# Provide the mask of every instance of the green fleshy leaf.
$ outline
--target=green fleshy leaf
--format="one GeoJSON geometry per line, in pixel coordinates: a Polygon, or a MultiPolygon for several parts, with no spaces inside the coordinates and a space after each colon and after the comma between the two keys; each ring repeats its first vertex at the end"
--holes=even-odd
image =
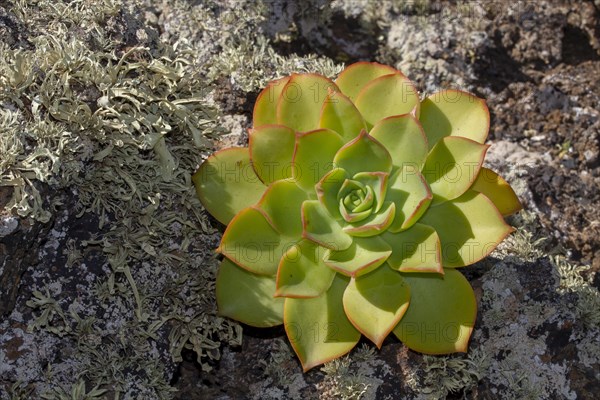
{"type": "Polygon", "coordinates": [[[335,83],[327,78],[317,74],[293,74],[285,86],[277,104],[277,123],[287,126],[297,131],[305,132],[319,128],[319,122],[322,108],[329,91],[339,91],[335,83]]]}
{"type": "Polygon", "coordinates": [[[349,224],[344,227],[343,231],[348,234],[357,237],[368,237],[380,234],[386,230],[393,222],[395,215],[395,204],[390,201],[385,201],[382,208],[377,214],[372,214],[367,218],[356,223],[349,224]]]}
{"type": "Polygon", "coordinates": [[[343,143],[342,139],[336,132],[326,129],[317,130],[298,135],[296,142],[296,146],[293,161],[294,165],[293,172],[293,177],[298,183],[298,185],[304,189],[312,192],[316,183],[328,172],[332,170],[334,166],[333,159],[338,150],[342,147],[343,143]]]}
{"type": "Polygon", "coordinates": [[[257,205],[265,212],[273,226],[282,234],[289,237],[296,238],[300,237],[303,229],[301,217],[301,206],[303,202],[308,199],[307,195],[296,183],[293,179],[286,179],[274,182],[270,185],[257,205]]]}
{"type": "Polygon", "coordinates": [[[413,166],[417,169],[421,169],[427,156],[429,149],[426,136],[420,123],[413,115],[405,114],[382,119],[373,127],[369,134],[381,143],[389,152],[392,158],[393,165],[401,169],[407,166],[413,166]]]}
{"type": "Polygon", "coordinates": [[[477,178],[471,187],[471,190],[482,193],[490,199],[498,209],[500,213],[504,216],[510,215],[515,213],[522,209],[522,206],[518,198],[510,185],[501,177],[493,171],[487,168],[482,167],[477,178]]]}
{"type": "Polygon", "coordinates": [[[390,173],[392,166],[392,162],[391,157],[385,147],[368,135],[366,131],[362,131],[360,135],[340,148],[333,160],[335,166],[345,169],[351,177],[360,172],[381,172],[390,173]]]}
{"type": "Polygon", "coordinates": [[[283,239],[269,222],[267,217],[262,210],[252,207],[243,210],[235,216],[224,232],[218,251],[241,267],[256,274],[265,275],[273,275],[277,272],[277,268],[281,257],[292,243],[283,239]]]}
{"type": "Polygon", "coordinates": [[[329,289],[335,276],[335,272],[324,264],[323,259],[325,249],[313,242],[303,239],[297,244],[289,248],[282,258],[278,271],[277,278],[277,287],[276,296],[300,298],[310,298],[319,296],[329,289]]]}
{"type": "Polygon", "coordinates": [[[411,113],[418,116],[419,100],[418,91],[410,80],[400,73],[382,76],[368,83],[361,91],[357,97],[355,102],[356,106],[370,127],[387,117],[411,113]]]}
{"type": "Polygon", "coordinates": [[[338,193],[339,205],[339,209],[343,219],[347,222],[358,222],[368,217],[373,211],[373,205],[375,202],[375,195],[372,188],[362,183],[352,179],[346,179],[342,185],[338,193]]]}
{"type": "Polygon", "coordinates": [[[352,237],[343,231],[341,226],[338,221],[330,217],[325,207],[319,201],[313,200],[306,200],[302,206],[302,221],[304,226],[303,237],[313,241],[327,248],[341,251],[346,249],[352,245],[352,237]]]}
{"type": "Polygon", "coordinates": [[[452,269],[446,269],[444,275],[434,274],[401,274],[410,288],[411,299],[409,308],[393,332],[409,349],[427,354],[445,354],[467,351],[469,339],[476,319],[477,307],[475,296],[469,283],[460,272],[452,269]]]}
{"type": "Polygon", "coordinates": [[[373,212],[372,207],[375,200],[375,196],[372,188],[368,187],[362,183],[351,179],[346,179],[339,190],[338,194],[339,202],[339,211],[343,219],[347,222],[358,222],[368,217],[373,212]]]}
{"type": "Polygon", "coordinates": [[[273,297],[275,290],[275,277],[260,276],[247,271],[239,267],[229,260],[224,258],[220,266],[216,282],[216,297],[219,314],[255,327],[270,327],[279,325],[283,323],[283,315],[284,301],[273,297]]]}
{"type": "Polygon", "coordinates": [[[420,120],[428,139],[430,148],[434,147],[439,140],[448,136],[456,136],[465,137],[480,143],[484,143],[488,134],[490,123],[489,111],[485,101],[469,93],[457,90],[444,90],[433,94],[421,102],[420,120]]]}
{"type": "Polygon", "coordinates": [[[410,298],[410,288],[399,273],[384,266],[367,275],[351,279],[350,283],[344,292],[343,301],[345,313],[350,321],[361,333],[367,337],[380,348],[384,340],[402,318],[409,306],[410,298]]]}
{"type": "Polygon", "coordinates": [[[461,137],[446,137],[439,141],[429,154],[423,168],[422,173],[428,183],[433,194],[433,204],[454,199],[460,196],[468,190],[476,179],[482,164],[489,145],[482,145],[472,140],[461,137]]]}
{"type": "Polygon", "coordinates": [[[389,174],[382,172],[364,172],[356,174],[352,179],[360,182],[366,186],[371,187],[375,196],[375,201],[376,203],[373,212],[379,212],[385,200],[388,186],[388,182],[389,174]]]}
{"type": "Polygon", "coordinates": [[[444,267],[460,267],[470,265],[480,260],[492,252],[501,241],[514,230],[511,226],[507,225],[502,216],[493,204],[485,195],[470,190],[457,199],[430,207],[418,222],[433,227],[439,235],[442,247],[442,262],[444,267]]]}
{"type": "Polygon", "coordinates": [[[251,130],[249,136],[249,149],[253,167],[258,176],[266,185],[278,180],[288,178],[292,176],[292,160],[294,152],[296,137],[295,132],[291,129],[287,127],[279,125],[266,125],[251,130]]]}
{"type": "Polygon", "coordinates": [[[365,185],[365,189],[363,193],[363,191],[357,192],[349,196],[344,200],[351,200],[354,196],[355,198],[352,202],[353,204],[351,208],[352,212],[360,212],[374,208],[374,203],[376,203],[375,195],[371,187],[365,185]]]}
{"type": "Polygon", "coordinates": [[[360,182],[357,181],[352,179],[346,179],[343,183],[339,190],[338,197],[340,200],[345,198],[352,193],[356,191],[364,191],[365,189],[365,185],[360,182]]]}
{"type": "Polygon", "coordinates": [[[337,132],[345,142],[352,140],[364,129],[366,130],[367,126],[362,116],[350,99],[339,92],[331,92],[323,105],[319,127],[330,129],[337,132]]]}
{"type": "Polygon", "coordinates": [[[258,96],[253,109],[253,125],[255,128],[267,124],[277,124],[277,120],[276,111],[279,98],[290,77],[286,77],[270,82],[267,86],[258,96]]]}
{"type": "Polygon", "coordinates": [[[228,224],[239,211],[256,203],[267,188],[257,176],[250,162],[248,148],[229,148],[216,152],[204,161],[192,178],[199,198],[206,210],[223,224],[228,224]]]}
{"type": "Polygon", "coordinates": [[[372,213],[370,209],[369,210],[365,210],[361,212],[351,212],[351,213],[347,211],[341,202],[340,203],[340,212],[342,216],[343,219],[347,222],[352,223],[356,223],[361,221],[367,218],[372,213]]]}
{"type": "Polygon", "coordinates": [[[345,275],[354,277],[366,274],[374,270],[384,263],[388,258],[392,251],[391,247],[384,241],[376,236],[366,238],[355,238],[352,245],[348,249],[341,251],[330,250],[325,253],[324,259],[324,263],[331,268],[345,275]]]}
{"type": "Polygon", "coordinates": [[[427,183],[419,171],[414,169],[411,165],[395,172],[390,179],[386,200],[395,202],[396,208],[396,214],[393,222],[389,229],[392,232],[398,232],[407,229],[417,222],[430,205],[432,198],[432,194],[427,183]]]}
{"type": "Polygon", "coordinates": [[[349,98],[354,101],[365,85],[375,79],[385,75],[396,74],[399,72],[392,67],[372,62],[357,62],[344,69],[335,82],[342,92],[349,98]]]}
{"type": "Polygon", "coordinates": [[[348,176],[345,170],[341,168],[335,168],[324,175],[315,187],[318,199],[327,210],[332,218],[337,220],[341,219],[340,211],[339,210],[338,193],[348,176]]]}
{"type": "Polygon", "coordinates": [[[305,372],[316,366],[339,357],[349,352],[358,342],[360,338],[360,334],[348,320],[344,312],[342,300],[344,291],[350,279],[337,275],[328,291],[316,298],[302,299],[286,298],[284,308],[284,326],[289,340],[302,365],[305,372]]]}
{"type": "Polygon", "coordinates": [[[397,233],[391,233],[389,230],[381,235],[382,239],[385,240],[392,249],[392,253],[387,261],[391,268],[404,272],[430,272],[444,274],[441,261],[441,245],[439,237],[436,231],[432,228],[426,225],[417,223],[407,230],[397,233]]]}

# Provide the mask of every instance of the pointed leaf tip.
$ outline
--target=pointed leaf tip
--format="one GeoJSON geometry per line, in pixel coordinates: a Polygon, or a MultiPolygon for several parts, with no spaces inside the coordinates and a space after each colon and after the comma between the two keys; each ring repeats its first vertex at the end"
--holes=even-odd
{"type": "Polygon", "coordinates": [[[422,172],[433,194],[433,204],[457,198],[469,189],[477,177],[489,146],[478,143],[470,139],[454,136],[450,136],[440,140],[430,152],[423,167],[422,172]]]}
{"type": "Polygon", "coordinates": [[[380,348],[384,340],[399,322],[409,306],[410,296],[410,289],[400,274],[384,266],[383,266],[375,271],[366,275],[352,279],[344,293],[343,301],[346,314],[351,323],[363,334],[380,348]]]}
{"type": "Polygon", "coordinates": [[[515,213],[521,210],[523,207],[520,201],[511,186],[501,177],[493,171],[487,168],[482,167],[477,178],[471,187],[472,190],[479,192],[487,196],[495,205],[503,216],[507,216],[515,213]]]}
{"type": "Polygon", "coordinates": [[[457,199],[429,207],[419,221],[435,229],[440,239],[442,250],[442,261],[444,267],[461,267],[470,265],[482,259],[492,252],[514,229],[505,222],[502,216],[490,200],[483,194],[470,190],[457,199]]]}
{"type": "Polygon", "coordinates": [[[318,297],[307,299],[286,298],[284,308],[284,325],[286,333],[294,350],[301,362],[304,372],[314,367],[339,357],[349,352],[358,342],[360,338],[360,334],[349,321],[345,314],[342,300],[344,291],[349,282],[348,278],[336,275],[329,290],[318,297]]]}
{"type": "Polygon", "coordinates": [[[357,137],[340,148],[333,160],[335,166],[345,169],[351,177],[360,172],[382,172],[389,173],[392,168],[392,159],[386,148],[364,130],[357,137]]]}

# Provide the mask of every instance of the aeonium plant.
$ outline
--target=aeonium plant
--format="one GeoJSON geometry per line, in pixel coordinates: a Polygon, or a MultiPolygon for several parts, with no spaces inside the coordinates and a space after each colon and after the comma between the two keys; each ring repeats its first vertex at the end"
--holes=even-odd
{"type": "Polygon", "coordinates": [[[421,100],[415,86],[400,71],[377,63],[359,62],[344,69],[335,82],[317,74],[296,74],[271,82],[256,99],[248,148],[230,148],[216,152],[205,161],[193,177],[198,196],[208,212],[227,227],[217,250],[224,256],[217,275],[216,294],[220,314],[258,328],[282,325],[305,371],[351,351],[363,334],[379,347],[391,332],[412,350],[431,355],[466,351],[478,308],[472,287],[458,270],[485,257],[513,230],[503,219],[522,208],[511,187],[494,172],[481,166],[488,146],[484,144],[489,131],[489,114],[485,101],[460,90],[444,90],[421,100]]]}

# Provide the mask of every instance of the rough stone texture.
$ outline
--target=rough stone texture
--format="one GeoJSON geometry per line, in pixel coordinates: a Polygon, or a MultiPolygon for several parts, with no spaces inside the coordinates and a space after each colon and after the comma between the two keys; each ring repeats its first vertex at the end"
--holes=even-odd
{"type": "Polygon", "coordinates": [[[14,308],[19,288],[21,285],[21,278],[28,266],[37,262],[39,244],[38,237],[45,237],[49,232],[52,223],[43,224],[37,223],[31,224],[31,221],[25,220],[20,220],[11,216],[0,216],[0,260],[2,261],[0,265],[0,317],[6,317],[14,308]]]}
{"type": "MultiPolygon", "coordinates": [[[[224,115],[203,114],[202,120],[220,127],[218,141],[204,138],[193,154],[181,145],[190,142],[179,128],[168,135],[167,147],[179,162],[194,168],[214,141],[214,148],[245,145],[254,99],[267,81],[294,71],[319,71],[333,77],[341,64],[367,58],[396,66],[414,80],[425,94],[447,87],[459,87],[486,98],[493,118],[487,164],[508,178],[527,209],[510,221],[520,229],[489,258],[464,270],[475,289],[480,306],[469,354],[444,357],[425,356],[407,350],[395,338],[388,338],[379,352],[365,340],[349,356],[303,375],[281,328],[262,330],[245,327],[241,347],[238,325],[215,316],[213,298],[215,265],[212,249],[218,244],[220,224],[186,202],[194,192],[169,183],[148,192],[144,184],[160,175],[135,175],[132,179],[144,196],[137,210],[119,218],[79,207],[81,178],[65,188],[58,183],[69,165],[86,178],[115,160],[112,154],[95,157],[110,144],[119,149],[119,142],[84,134],[79,150],[60,154],[64,158],[60,173],[52,171],[44,196],[49,217],[47,224],[2,211],[0,221],[0,398],[57,398],[82,384],[88,394],[96,386],[107,391],[94,398],[197,399],[361,398],[366,399],[490,398],[594,399],[600,391],[600,273],[600,162],[599,149],[600,3],[596,1],[483,2],[409,2],[357,0],[290,2],[145,0],[133,3],[85,1],[98,5],[97,12],[75,10],[79,2],[59,2],[63,15],[50,24],[41,18],[23,21],[14,2],[0,5],[0,40],[12,49],[31,50],[66,18],[65,31],[56,37],[78,38],[96,52],[104,39],[115,43],[115,62],[134,46],[146,46],[152,56],[183,57],[205,81],[196,94],[224,115]],[[167,213],[195,215],[193,228],[181,220],[155,223],[150,217],[167,213]],[[122,266],[127,265],[141,296],[142,308],[137,301],[122,266]]],[[[72,84],[77,98],[94,112],[102,106],[103,90],[72,84]]],[[[156,157],[147,149],[135,155],[143,165],[158,166],[156,157]]],[[[0,205],[3,209],[13,197],[11,186],[0,186],[0,205]]],[[[17,96],[24,104],[26,123],[33,119],[31,100],[17,96]]],[[[119,178],[114,190],[127,193],[128,181],[119,178]]],[[[66,118],[57,125],[76,129],[66,118]]],[[[187,86],[184,80],[174,89],[176,94],[187,86]]],[[[147,60],[136,53],[130,62],[147,60]]],[[[133,72],[118,79],[135,79],[133,72]]],[[[8,109],[19,108],[13,98],[8,109]]],[[[205,135],[215,140],[214,130],[205,135]]]]}
{"type": "MultiPolygon", "coordinates": [[[[152,342],[144,343],[148,338],[139,338],[132,326],[136,306],[133,298],[126,296],[118,301],[107,302],[100,294],[98,284],[104,280],[110,270],[99,246],[85,244],[97,235],[98,220],[89,214],[77,218],[72,211],[76,204],[72,197],[62,195],[64,206],[56,210],[56,218],[50,225],[34,224],[47,230],[40,233],[39,240],[29,232],[22,237],[31,241],[20,243],[22,247],[9,253],[8,262],[17,257],[24,251],[31,251],[30,255],[21,258],[26,268],[17,286],[20,290],[15,306],[0,324],[0,383],[11,382],[36,383],[36,393],[47,393],[78,376],[81,371],[102,368],[108,380],[113,373],[116,380],[122,380],[123,387],[113,387],[111,397],[119,393],[134,399],[146,392],[151,397],[157,396],[151,381],[157,377],[150,365],[154,363],[160,365],[159,374],[164,374],[163,380],[173,373],[175,365],[169,351],[167,326],[155,330],[152,342]],[[130,354],[132,363],[119,359],[118,353],[130,354]],[[134,373],[135,365],[144,366],[148,369],[134,373]],[[51,375],[45,370],[47,365],[54,365],[51,375]],[[123,337],[121,342],[111,342],[115,337],[123,337]],[[40,245],[39,249],[25,245],[40,245]],[[120,361],[122,366],[112,365],[120,361]],[[133,373],[135,378],[126,376],[133,373]]],[[[158,293],[163,282],[152,282],[156,277],[144,277],[143,272],[137,275],[138,285],[153,285],[158,293]]],[[[116,281],[117,290],[125,291],[123,282],[116,281]]]]}

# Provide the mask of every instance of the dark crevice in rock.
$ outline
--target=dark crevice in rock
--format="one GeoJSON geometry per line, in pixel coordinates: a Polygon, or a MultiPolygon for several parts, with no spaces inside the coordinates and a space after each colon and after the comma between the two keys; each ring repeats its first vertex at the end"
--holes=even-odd
{"type": "Polygon", "coordinates": [[[218,79],[218,84],[215,89],[214,96],[215,101],[219,104],[224,114],[242,114],[251,119],[255,102],[259,92],[251,93],[247,93],[235,88],[235,87],[228,78],[223,77],[218,79]]]}
{"type": "Polygon", "coordinates": [[[579,27],[568,24],[565,27],[563,32],[562,51],[562,58],[565,64],[574,65],[587,61],[595,61],[600,60],[600,56],[590,44],[590,39],[587,33],[579,27]]]}
{"type": "MultiPolygon", "coordinates": [[[[54,218],[46,223],[34,223],[28,219],[19,219],[18,225],[14,231],[3,237],[0,237],[0,262],[2,267],[0,275],[0,317],[4,318],[11,313],[15,306],[22,284],[25,272],[31,265],[35,265],[38,261],[38,249],[44,245],[49,231],[51,230],[54,224],[54,218]]],[[[48,190],[47,186],[40,184],[36,186],[43,198],[49,198],[47,194],[48,190]]]]}
{"type": "Polygon", "coordinates": [[[4,6],[0,6],[0,40],[15,48],[32,49],[33,45],[29,39],[30,33],[27,29],[11,11],[7,10],[4,6]]]}
{"type": "Polygon", "coordinates": [[[377,27],[373,27],[367,32],[362,28],[358,19],[354,18],[348,18],[340,13],[334,13],[332,17],[331,30],[327,33],[331,36],[327,38],[334,44],[331,47],[327,46],[317,49],[323,54],[335,60],[342,61],[349,64],[364,59],[368,59],[377,51],[378,47],[377,38],[381,32],[377,27]]]}
{"type": "Polygon", "coordinates": [[[296,37],[289,41],[277,40],[272,42],[271,44],[274,50],[280,55],[285,56],[289,56],[293,54],[300,56],[306,56],[314,52],[309,42],[305,38],[301,37],[296,37]]]}
{"type": "Polygon", "coordinates": [[[289,40],[275,40],[274,33],[265,28],[266,32],[271,38],[273,47],[277,53],[283,56],[289,56],[293,54],[304,56],[311,54],[326,56],[338,62],[351,63],[366,59],[371,59],[378,49],[378,38],[382,32],[381,28],[376,25],[367,23],[355,17],[346,16],[342,11],[328,9],[318,2],[295,5],[288,3],[267,2],[272,17],[287,18],[289,40]]]}
{"type": "Polygon", "coordinates": [[[532,79],[522,72],[522,65],[510,56],[508,51],[501,43],[498,34],[493,40],[494,46],[478,48],[477,61],[472,65],[477,78],[478,85],[490,87],[494,92],[498,93],[507,88],[509,84],[516,82],[528,82],[532,79]]]}
{"type": "Polygon", "coordinates": [[[279,337],[285,337],[285,330],[283,325],[270,328],[257,328],[247,325],[243,325],[243,330],[245,336],[262,339],[271,339],[279,337]]]}

